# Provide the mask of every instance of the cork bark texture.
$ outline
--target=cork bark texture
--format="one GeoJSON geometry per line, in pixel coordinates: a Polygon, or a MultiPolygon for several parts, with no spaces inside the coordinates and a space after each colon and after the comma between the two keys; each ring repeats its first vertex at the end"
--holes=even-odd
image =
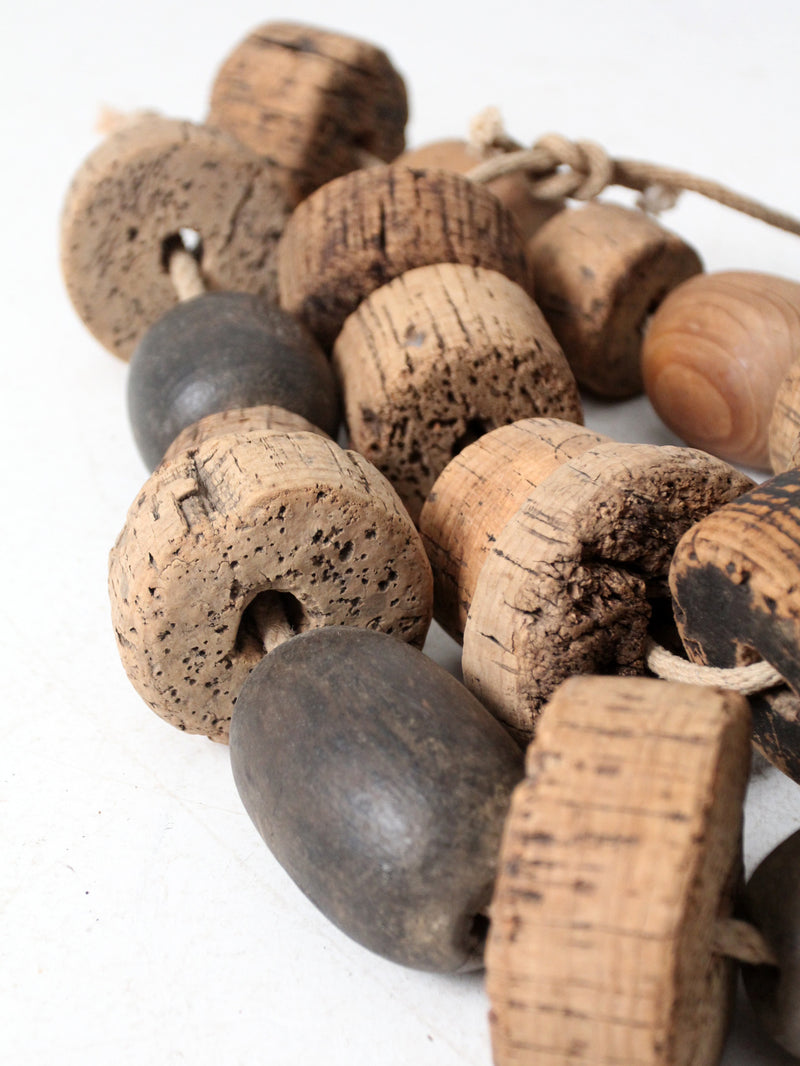
{"type": "Polygon", "coordinates": [[[276,247],[290,210],[284,193],[277,184],[271,167],[223,132],[181,121],[149,116],[113,132],[86,160],[74,178],[67,196],[61,221],[61,264],[67,290],[78,313],[94,336],[116,355],[128,359],[144,331],[179,301],[167,269],[170,251],[180,240],[180,230],[194,231],[201,239],[201,271],[206,288],[250,292],[277,302],[276,247]]]}
{"type": "Polygon", "coordinates": [[[561,466],[537,487],[501,532],[479,575],[464,634],[463,669],[466,683],[479,699],[522,737],[531,736],[539,710],[561,681],[573,675],[589,673],[633,675],[644,673],[646,636],[651,616],[650,598],[667,595],[666,580],[675,544],[691,525],[747,490],[753,482],[722,461],[689,449],[649,445],[604,444],[561,466]]]}
{"type": "Polygon", "coordinates": [[[559,214],[539,229],[527,246],[533,273],[536,298],[565,353],[580,385],[605,398],[620,399],[641,393],[643,385],[640,363],[643,334],[649,317],[672,288],[703,269],[695,250],[641,211],[595,202],[559,214]]]}
{"type": "Polygon", "coordinates": [[[769,760],[800,782],[800,597],[800,471],[790,470],[771,479],[691,528],[678,543],[669,576],[676,622],[688,656],[694,662],[723,667],[744,665],[759,658],[766,659],[781,673],[788,685],[769,690],[753,698],[754,740],[769,760]]]}
{"type": "Polygon", "coordinates": [[[274,432],[282,433],[311,432],[327,438],[327,434],[297,413],[272,405],[260,405],[252,407],[234,409],[211,414],[186,427],[174,440],[165,453],[162,462],[168,462],[180,456],[183,452],[198,448],[204,442],[231,435],[263,435],[274,432]]]}
{"type": "MultiPolygon", "coordinates": [[[[524,240],[530,238],[542,225],[565,207],[564,200],[543,200],[534,196],[527,176],[521,173],[502,176],[486,183],[486,187],[514,214],[524,240]]],[[[466,175],[487,158],[500,153],[499,149],[483,154],[478,148],[463,140],[453,139],[431,143],[405,152],[394,162],[416,169],[441,169],[466,175]]]]}
{"type": "Polygon", "coordinates": [[[390,480],[415,521],[439,473],[465,445],[487,431],[522,418],[546,415],[581,423],[582,410],[574,378],[538,307],[521,287],[498,272],[446,262],[409,271],[371,294],[347,320],[334,346],[334,365],[342,384],[346,419],[352,446],[372,461],[390,480]]]}
{"type": "Polygon", "coordinates": [[[772,470],[777,474],[800,466],[800,357],[790,367],[778,388],[768,426],[768,446],[772,470]]]}
{"type": "Polygon", "coordinates": [[[227,131],[273,164],[293,206],[321,185],[360,166],[365,152],[389,163],[403,151],[408,108],[404,81],[383,51],[364,41],[302,25],[275,21],[255,30],[231,52],[218,72],[212,90],[208,122],[227,131]]]}
{"type": "Polygon", "coordinates": [[[135,688],[155,711],[178,728],[226,740],[232,709],[245,678],[264,654],[252,607],[261,593],[281,593],[290,625],[295,633],[329,624],[378,629],[414,644],[423,644],[432,613],[432,578],[423,546],[402,505],[383,477],[360,457],[315,434],[274,434],[263,436],[232,436],[209,441],[158,467],[136,499],[110,557],[109,583],[113,620],[122,661],[135,688]]]}
{"type": "Polygon", "coordinates": [[[750,272],[724,272],[693,277],[671,293],[653,317],[643,346],[642,365],[647,394],[661,419],[686,442],[737,463],[769,469],[769,428],[778,389],[790,366],[800,358],[800,283],[774,276],[750,272]]]}
{"type": "Polygon", "coordinates": [[[505,525],[537,486],[563,463],[602,443],[609,443],[608,438],[562,419],[522,419],[487,433],[462,451],[446,466],[436,481],[421,512],[419,528],[434,573],[434,610],[437,621],[456,640],[461,641],[468,611],[483,563],[505,525]]]}
{"type": "Polygon", "coordinates": [[[522,238],[514,218],[489,191],[452,172],[415,170],[397,165],[356,171],[328,183],[302,202],[293,213],[279,245],[278,264],[281,305],[306,324],[326,348],[332,346],[345,320],[371,292],[417,266],[441,263],[460,263],[499,271],[525,287],[529,287],[529,273],[522,238]]]}
{"type": "Polygon", "coordinates": [[[581,1066],[712,1066],[720,1060],[736,976],[731,961],[713,953],[715,923],[731,916],[732,896],[740,878],[742,806],[749,765],[749,711],[744,696],[647,678],[573,678],[561,687],[543,713],[537,738],[527,754],[527,779],[515,790],[504,830],[486,954],[494,1059],[497,1066],[581,1066]]]}

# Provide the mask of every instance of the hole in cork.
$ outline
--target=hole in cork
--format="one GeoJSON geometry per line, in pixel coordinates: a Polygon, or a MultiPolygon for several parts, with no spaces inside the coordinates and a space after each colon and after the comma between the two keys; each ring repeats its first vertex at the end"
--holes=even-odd
{"type": "Polygon", "coordinates": [[[492,424],[486,420],[477,418],[472,418],[466,424],[464,433],[457,437],[453,443],[451,450],[451,458],[456,456],[465,448],[471,444],[475,443],[478,439],[493,428],[492,424]]]}
{"type": "Polygon", "coordinates": [[[271,650],[309,627],[305,610],[295,596],[288,592],[273,590],[269,590],[256,594],[242,614],[235,642],[235,652],[247,658],[260,659],[266,651],[271,650]]]}
{"type": "Polygon", "coordinates": [[[162,268],[165,273],[169,271],[169,265],[171,257],[176,251],[181,249],[187,251],[196,259],[198,263],[202,261],[202,239],[198,232],[190,228],[180,228],[177,232],[169,235],[162,241],[161,256],[161,262],[162,268]]]}

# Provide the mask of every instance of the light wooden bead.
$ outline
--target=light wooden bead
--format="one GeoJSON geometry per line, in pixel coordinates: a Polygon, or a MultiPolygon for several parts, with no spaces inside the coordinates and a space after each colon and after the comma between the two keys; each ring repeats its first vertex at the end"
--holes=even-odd
{"type": "Polygon", "coordinates": [[[329,435],[296,413],[273,405],[261,405],[252,407],[234,409],[210,414],[187,427],[179,433],[165,453],[162,462],[169,462],[183,453],[196,448],[205,442],[232,435],[262,436],[268,433],[289,433],[308,432],[315,433],[327,439],[329,435]]]}
{"type": "Polygon", "coordinates": [[[800,530],[800,471],[791,469],[754,488],[689,529],[677,545],[669,574],[676,623],[690,660],[722,668],[744,665],[761,657],[778,670],[788,684],[753,696],[754,743],[771,762],[800,783],[800,530]]]}
{"type": "Polygon", "coordinates": [[[328,183],[302,202],[293,213],[279,245],[279,277],[281,305],[305,323],[325,347],[333,344],[346,319],[371,292],[411,269],[428,264],[456,262],[499,271],[526,288],[530,280],[522,239],[513,217],[491,193],[462,176],[442,171],[416,171],[399,165],[356,171],[328,183]]]}
{"type": "MultiPolygon", "coordinates": [[[[549,219],[565,207],[564,200],[553,201],[536,198],[532,193],[530,182],[526,175],[517,173],[503,176],[486,183],[486,187],[506,206],[516,219],[523,237],[527,240],[549,219]]],[[[397,158],[396,163],[418,169],[441,169],[466,174],[487,158],[479,149],[462,140],[453,139],[434,142],[405,152],[397,158]]]]}
{"type": "Polygon", "coordinates": [[[702,517],[743,493],[753,482],[722,461],[692,450],[648,445],[612,444],[599,446],[562,465],[533,491],[498,537],[481,570],[464,630],[463,666],[465,681],[476,696],[522,738],[531,736],[540,709],[561,681],[577,673],[641,674],[644,670],[647,632],[651,616],[650,599],[661,585],[664,593],[671,555],[681,535],[702,517]]]}
{"type": "Polygon", "coordinates": [[[800,283],[768,275],[743,272],[727,272],[692,278],[673,292],[654,315],[646,336],[643,353],[643,374],[649,399],[666,425],[688,443],[733,461],[756,467],[768,468],[768,428],[779,386],[791,364],[800,357],[800,283]]]}
{"type": "Polygon", "coordinates": [[[434,573],[434,610],[437,621],[454,639],[461,641],[468,611],[481,568],[504,526],[537,486],[564,462],[609,439],[573,423],[557,419],[538,418],[521,420],[485,434],[458,454],[443,470],[430,492],[420,514],[419,529],[434,573]]]}
{"type": "Polygon", "coordinates": [[[603,397],[618,400],[638,394],[643,387],[640,363],[643,336],[648,318],[670,290],[703,268],[694,250],[643,212],[611,204],[594,202],[555,216],[536,233],[527,246],[533,273],[536,297],[572,367],[579,384],[603,397]]]}
{"type": "Polygon", "coordinates": [[[233,706],[246,677],[265,652],[253,619],[253,608],[263,593],[280,593],[292,630],[301,631],[325,625],[347,625],[378,629],[421,646],[432,615],[432,577],[422,543],[397,497],[383,477],[362,458],[315,434],[269,434],[262,436],[231,436],[206,442],[156,469],[133,504],[110,558],[109,581],[113,620],[123,665],[138,692],[156,712],[178,728],[226,740],[233,706]]]}
{"type": "Polygon", "coordinates": [[[127,360],[144,331],[179,301],[167,268],[170,251],[180,244],[180,230],[192,230],[201,237],[201,272],[208,289],[239,290],[277,301],[276,246],[290,209],[269,165],[223,132],[181,121],[151,116],[126,125],[110,135],[87,159],[74,178],[64,206],[61,227],[61,263],[68,294],[88,329],[111,351],[127,360]]]}
{"type": "Polygon", "coordinates": [[[446,262],[409,271],[370,295],[346,321],[334,347],[334,365],[343,383],[346,419],[353,447],[369,458],[390,480],[415,521],[437,476],[466,443],[488,430],[524,417],[546,415],[582,422],[582,411],[574,378],[539,309],[523,289],[500,273],[446,262]]]}
{"type": "Polygon", "coordinates": [[[274,21],[253,31],[227,57],[217,75],[211,93],[209,122],[224,129],[273,164],[293,206],[321,185],[364,164],[365,153],[389,163],[403,150],[408,107],[404,81],[383,51],[364,41],[301,24],[274,21]]]}
{"type": "Polygon", "coordinates": [[[773,472],[778,473],[794,468],[800,467],[800,360],[796,360],[789,368],[777,390],[768,429],[768,442],[770,461],[773,472]]]}
{"type": "Polygon", "coordinates": [[[715,931],[730,915],[741,868],[742,807],[749,768],[749,711],[743,695],[649,679],[586,677],[566,681],[543,712],[537,737],[527,753],[527,778],[515,790],[502,841],[486,956],[493,1053],[496,1066],[597,1066],[601,1063],[635,1063],[639,1066],[713,1066],[721,1056],[736,984],[733,962],[716,952],[715,931]]]}

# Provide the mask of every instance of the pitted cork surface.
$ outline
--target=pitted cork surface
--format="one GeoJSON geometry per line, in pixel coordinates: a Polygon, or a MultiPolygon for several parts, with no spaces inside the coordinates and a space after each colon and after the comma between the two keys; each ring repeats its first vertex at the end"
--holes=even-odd
{"type": "Polygon", "coordinates": [[[359,626],[379,630],[418,645],[423,643],[432,613],[432,575],[421,541],[396,495],[382,476],[362,458],[315,434],[232,436],[208,441],[155,470],[129,511],[126,524],[110,556],[109,584],[113,619],[122,661],[135,688],[155,711],[178,728],[226,741],[233,706],[246,676],[265,653],[249,608],[262,592],[282,592],[289,624],[297,632],[325,625],[359,626]]]}
{"type": "MultiPolygon", "coordinates": [[[[565,208],[565,200],[547,200],[536,198],[531,191],[531,184],[526,174],[518,172],[502,176],[486,183],[486,187],[509,209],[516,219],[523,236],[527,241],[546,221],[565,208]]],[[[417,169],[441,169],[466,174],[491,155],[502,154],[498,148],[485,155],[479,148],[463,140],[452,139],[430,143],[404,152],[394,162],[417,169]]]]}
{"type": "Polygon", "coordinates": [[[239,408],[210,414],[187,427],[177,436],[165,453],[162,462],[170,461],[186,451],[200,446],[203,442],[230,435],[263,435],[268,432],[312,432],[327,438],[327,434],[299,414],[274,405],[260,405],[255,407],[239,408]]]}
{"type": "Polygon", "coordinates": [[[522,237],[513,216],[488,190],[455,173],[415,170],[396,165],[356,171],[328,183],[303,201],[293,213],[279,245],[278,264],[281,305],[306,324],[325,348],[332,346],[345,320],[371,292],[417,266],[441,263],[459,263],[499,271],[527,289],[531,283],[522,237]]]}
{"type": "Polygon", "coordinates": [[[541,482],[563,463],[602,443],[609,443],[609,439],[574,423],[556,419],[536,418],[521,420],[487,433],[462,451],[445,467],[428,496],[420,517],[419,528],[434,573],[434,610],[437,621],[455,639],[460,641],[480,571],[506,523],[541,482]]]}
{"type": "Polygon", "coordinates": [[[523,418],[550,416],[581,423],[582,410],[573,375],[541,312],[524,290],[501,273],[459,264],[442,263],[409,271],[370,295],[347,320],[334,348],[334,366],[342,381],[346,419],[353,447],[369,458],[386,475],[416,520],[433,483],[449,461],[467,444],[485,432],[523,418]]]}
{"type": "Polygon", "coordinates": [[[752,481],[721,460],[695,450],[649,445],[609,444],[590,449],[546,478],[505,526],[481,570],[465,627],[463,663],[465,681],[477,697],[522,737],[531,737],[539,710],[561,681],[575,674],[642,674],[645,667],[645,645],[651,613],[650,596],[667,596],[666,579],[675,544],[690,526],[750,488],[752,481]]]}
{"type": "Polygon", "coordinates": [[[212,89],[208,122],[225,130],[272,163],[293,206],[325,182],[363,165],[363,152],[390,163],[403,149],[408,109],[405,84],[385,53],[367,42],[304,25],[274,21],[253,31],[235,48],[221,66],[212,89]]]}
{"type": "Polygon", "coordinates": [[[730,917],[741,874],[742,809],[749,768],[749,711],[745,696],[653,679],[588,677],[566,681],[543,711],[536,739],[527,752],[527,777],[515,790],[502,841],[486,956],[493,1052],[496,1066],[622,1066],[713,1066],[721,1055],[735,990],[735,964],[715,949],[715,928],[730,917]]]}
{"type": "Polygon", "coordinates": [[[601,396],[614,400],[632,396],[643,391],[641,364],[642,342],[648,318],[672,289],[703,269],[699,257],[687,243],[642,211],[607,203],[593,202],[576,209],[561,212],[538,229],[527,245],[538,301],[580,384],[601,396]]]}
{"type": "Polygon", "coordinates": [[[61,227],[61,262],[66,286],[73,304],[89,330],[111,351],[127,360],[144,331],[179,301],[167,269],[170,251],[180,242],[180,230],[194,231],[201,240],[201,272],[206,288],[257,293],[277,302],[276,246],[290,209],[271,167],[222,131],[175,120],[149,116],[116,130],[87,158],[72,182],[64,207],[61,227]]]}

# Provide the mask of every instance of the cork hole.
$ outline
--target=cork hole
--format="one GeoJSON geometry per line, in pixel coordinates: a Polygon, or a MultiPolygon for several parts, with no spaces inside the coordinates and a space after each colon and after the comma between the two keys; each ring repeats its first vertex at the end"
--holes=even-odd
{"type": "Polygon", "coordinates": [[[454,440],[451,450],[451,458],[453,458],[461,452],[466,447],[474,443],[481,437],[491,430],[493,427],[488,421],[478,418],[474,418],[467,421],[464,432],[454,440]]]}
{"type": "MultiPolygon", "coordinates": [[[[282,632],[284,639],[289,639],[294,635],[309,628],[307,616],[302,604],[289,592],[273,590],[268,590],[256,595],[250,602],[243,612],[238,629],[235,644],[235,652],[246,657],[261,658],[265,650],[265,622],[276,632],[282,632]]],[[[271,643],[281,643],[274,636],[271,643]]]]}
{"type": "Polygon", "coordinates": [[[168,272],[170,260],[175,251],[181,249],[190,253],[198,262],[202,262],[202,238],[198,232],[190,228],[180,228],[177,232],[169,235],[162,241],[161,256],[161,263],[164,273],[168,272]]]}

